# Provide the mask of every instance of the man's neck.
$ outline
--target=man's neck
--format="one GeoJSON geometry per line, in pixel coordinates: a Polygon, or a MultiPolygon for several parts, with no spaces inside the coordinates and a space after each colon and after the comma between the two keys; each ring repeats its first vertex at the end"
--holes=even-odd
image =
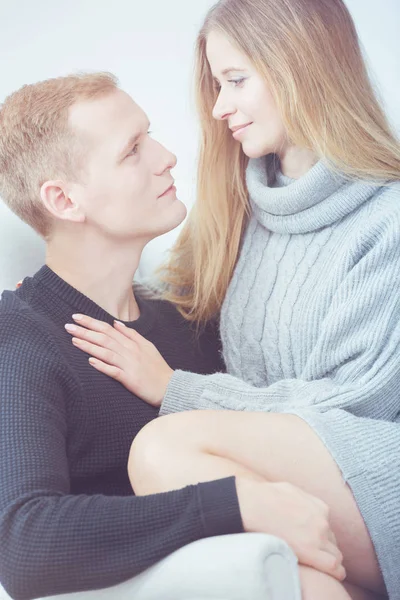
{"type": "Polygon", "coordinates": [[[115,242],[93,241],[81,236],[79,240],[58,236],[47,244],[46,263],[55,273],[70,285],[85,295],[115,318],[124,321],[132,321],[137,319],[140,314],[133,290],[133,279],[138,266],[144,244],[116,245],[115,242]]]}

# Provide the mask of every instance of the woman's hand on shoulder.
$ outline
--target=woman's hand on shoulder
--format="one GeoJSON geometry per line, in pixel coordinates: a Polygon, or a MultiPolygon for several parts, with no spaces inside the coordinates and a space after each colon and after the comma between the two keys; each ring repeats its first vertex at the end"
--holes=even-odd
{"type": "Polygon", "coordinates": [[[72,315],[76,324],[66,324],[65,328],[72,336],[72,342],[77,348],[90,355],[89,362],[95,369],[118,381],[134,394],[153,406],[159,407],[164,397],[169,382],[174,371],[168,365],[155,346],[136,331],[118,321],[114,321],[114,327],[106,323],[84,315],[72,315]]]}

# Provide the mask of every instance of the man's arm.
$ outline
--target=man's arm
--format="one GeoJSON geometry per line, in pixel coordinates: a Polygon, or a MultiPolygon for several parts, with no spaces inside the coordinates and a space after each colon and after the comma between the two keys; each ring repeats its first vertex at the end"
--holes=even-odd
{"type": "Polygon", "coordinates": [[[0,497],[0,580],[11,596],[21,600],[49,595],[107,587],[128,579],[180,547],[195,540],[209,536],[243,531],[234,478],[187,487],[181,490],[143,497],[111,497],[100,495],[71,495],[66,445],[68,434],[64,398],[67,393],[80,393],[77,385],[44,333],[28,317],[2,314],[0,320],[0,467],[1,476],[0,497]],[[24,342],[27,327],[33,334],[34,344],[24,342]]]}

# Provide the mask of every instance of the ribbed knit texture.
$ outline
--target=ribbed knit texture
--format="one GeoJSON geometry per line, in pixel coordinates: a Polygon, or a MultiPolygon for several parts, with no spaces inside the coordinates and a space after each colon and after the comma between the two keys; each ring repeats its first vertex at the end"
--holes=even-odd
{"type": "MultiPolygon", "coordinates": [[[[63,593],[107,587],[128,579],[180,547],[202,537],[243,531],[234,478],[191,486],[178,491],[144,497],[134,497],[127,475],[127,461],[131,442],[142,427],[157,416],[157,410],[133,395],[117,382],[95,370],[88,362],[88,356],[73,346],[64,326],[78,312],[112,323],[112,316],[65,282],[45,266],[33,278],[26,278],[17,292],[4,292],[0,306],[0,582],[14,599],[22,600],[63,593]]],[[[217,337],[212,327],[206,328],[197,344],[192,330],[169,303],[137,297],[141,313],[139,320],[127,324],[152,341],[172,367],[209,373],[222,368],[217,337]]]]}
{"type": "Polygon", "coordinates": [[[268,181],[266,158],[249,161],[247,181],[253,213],[244,237],[240,257],[223,306],[221,324],[223,351],[228,373],[206,376],[180,371],[174,373],[161,409],[162,414],[181,410],[223,408],[235,410],[285,412],[297,414],[310,424],[325,443],[351,487],[371,535],[391,598],[399,598],[400,577],[400,186],[398,182],[381,187],[369,182],[351,181],[331,171],[320,161],[299,180],[291,180],[278,173],[268,181]]]}

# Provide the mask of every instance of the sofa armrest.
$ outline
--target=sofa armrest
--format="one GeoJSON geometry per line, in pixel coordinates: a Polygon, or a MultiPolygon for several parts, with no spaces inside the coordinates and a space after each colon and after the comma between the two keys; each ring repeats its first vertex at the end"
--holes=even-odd
{"type": "Polygon", "coordinates": [[[116,586],[100,590],[55,596],[45,600],[284,600],[301,600],[301,594],[296,557],[287,545],[280,539],[264,534],[251,533],[221,536],[199,540],[180,549],[132,579],[116,586]]]}

